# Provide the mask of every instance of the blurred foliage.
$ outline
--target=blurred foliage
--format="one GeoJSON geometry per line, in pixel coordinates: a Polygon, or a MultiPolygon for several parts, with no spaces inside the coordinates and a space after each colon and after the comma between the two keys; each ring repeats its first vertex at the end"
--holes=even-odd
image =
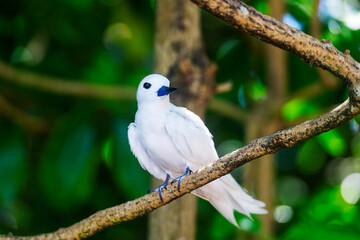
{"type": "MultiPolygon", "coordinates": [[[[69,225],[99,210],[134,199],[145,194],[150,184],[150,175],[142,169],[130,151],[127,139],[127,126],[134,118],[137,103],[95,99],[86,99],[52,94],[4,82],[0,80],[0,94],[27,113],[44,119],[52,125],[50,134],[37,134],[22,128],[5,116],[0,115],[0,234],[29,235],[52,231],[69,225]]],[[[146,75],[152,72],[153,60],[155,1],[101,0],[13,0],[0,2],[0,59],[18,68],[53,76],[93,83],[134,86],[146,75]]],[[[358,239],[360,215],[358,204],[347,203],[341,195],[341,182],[351,173],[360,171],[359,155],[360,151],[359,117],[350,123],[276,154],[277,177],[275,185],[278,206],[274,213],[279,239],[358,239]]],[[[268,97],[264,50],[265,44],[234,29],[207,13],[202,11],[203,31],[207,53],[218,66],[217,82],[233,81],[233,90],[218,96],[248,111],[268,97]]],[[[240,232],[229,223],[206,202],[200,199],[198,222],[198,239],[224,239],[245,238],[250,234],[259,234],[261,226],[257,218],[252,221],[238,214],[237,218],[242,231],[240,232]]],[[[291,123],[318,115],[344,100],[347,95],[345,83],[338,88],[324,91],[313,98],[299,97],[291,99],[283,106],[281,114],[285,122],[291,123]]],[[[332,10],[323,7],[320,18],[322,22],[321,38],[331,39],[333,44],[342,51],[348,48],[355,59],[360,60],[360,31],[353,28],[346,20],[332,14],[332,10]]],[[[233,121],[214,112],[208,112],[206,122],[222,155],[244,145],[244,127],[233,121]]],[[[318,73],[295,56],[288,55],[289,96],[304,88],[320,81],[318,73]]],[[[146,216],[101,232],[91,239],[145,239],[147,227],[146,216]]],[[[286,1],[288,19],[308,33],[314,16],[313,1],[304,0],[286,1]]],[[[265,13],[269,13],[269,3],[264,0],[249,0],[245,2],[265,13]]],[[[337,0],[357,10],[356,1],[337,0]]],[[[236,177],[242,178],[242,170],[235,172],[236,177]]],[[[329,6],[323,0],[321,6],[329,6]]],[[[355,187],[354,197],[359,195],[355,187]]]]}

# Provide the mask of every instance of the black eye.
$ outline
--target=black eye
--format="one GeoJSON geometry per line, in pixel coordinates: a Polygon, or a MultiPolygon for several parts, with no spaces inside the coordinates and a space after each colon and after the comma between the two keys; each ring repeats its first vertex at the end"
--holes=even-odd
{"type": "Polygon", "coordinates": [[[145,89],[149,89],[151,86],[151,84],[147,82],[146,81],[143,85],[143,86],[145,89]]]}

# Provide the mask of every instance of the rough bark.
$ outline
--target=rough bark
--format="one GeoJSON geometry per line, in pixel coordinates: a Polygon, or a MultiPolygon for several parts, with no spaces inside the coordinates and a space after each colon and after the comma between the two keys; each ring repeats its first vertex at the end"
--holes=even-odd
{"type": "MultiPolygon", "coordinates": [[[[167,76],[171,81],[171,85],[178,88],[180,92],[172,94],[171,98],[173,103],[180,106],[184,106],[203,117],[207,105],[214,92],[214,78],[215,68],[207,58],[204,52],[201,35],[200,18],[199,9],[189,2],[181,0],[161,0],[157,1],[156,24],[155,61],[155,72],[167,76]]],[[[150,215],[149,228],[149,240],[174,239],[194,239],[196,228],[196,205],[197,201],[196,197],[191,194],[175,201],[168,205],[155,211],[150,215]]],[[[162,182],[155,180],[153,185],[158,186],[162,182]]]]}
{"type": "Polygon", "coordinates": [[[316,66],[324,69],[332,73],[343,80],[348,84],[348,91],[354,93],[349,93],[351,101],[357,101],[356,96],[360,96],[360,89],[353,89],[360,80],[360,64],[351,57],[348,51],[342,53],[333,46],[330,41],[320,41],[311,36],[304,33],[256,10],[242,2],[237,0],[190,0],[213,15],[223,20],[232,26],[253,36],[263,41],[290,52],[298,56],[312,67],[316,66]]]}
{"type": "Polygon", "coordinates": [[[176,104],[185,106],[203,118],[205,109],[215,90],[214,75],[216,71],[216,67],[210,63],[205,54],[201,37],[200,16],[199,9],[187,1],[175,0],[158,0],[157,25],[157,36],[155,50],[156,54],[155,71],[165,75],[171,80],[171,85],[179,87],[179,92],[172,95],[172,99],[176,104]]]}

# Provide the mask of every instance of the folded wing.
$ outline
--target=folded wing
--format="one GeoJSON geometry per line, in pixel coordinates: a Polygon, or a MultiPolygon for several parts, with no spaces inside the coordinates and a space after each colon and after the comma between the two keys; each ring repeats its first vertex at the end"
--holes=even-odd
{"type": "Polygon", "coordinates": [[[131,123],[128,128],[128,137],[131,150],[134,155],[135,155],[143,169],[147,171],[155,177],[164,180],[166,175],[165,171],[158,166],[155,162],[151,160],[146,150],[143,146],[141,139],[138,134],[137,132],[136,125],[135,123],[131,123]]]}
{"type": "Polygon", "coordinates": [[[186,158],[191,169],[194,171],[218,159],[218,156],[215,149],[211,134],[202,121],[198,116],[185,108],[179,107],[172,105],[170,110],[166,117],[165,126],[166,130],[177,150],[182,156],[186,158]]]}

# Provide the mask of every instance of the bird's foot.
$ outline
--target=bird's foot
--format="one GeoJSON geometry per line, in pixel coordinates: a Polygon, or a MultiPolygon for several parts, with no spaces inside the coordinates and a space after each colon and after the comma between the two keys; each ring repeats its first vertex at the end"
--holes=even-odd
{"type": "Polygon", "coordinates": [[[153,189],[149,189],[148,192],[149,193],[153,191],[157,191],[159,195],[161,201],[163,201],[161,194],[161,190],[162,188],[166,189],[166,187],[168,184],[169,178],[170,180],[170,175],[168,174],[167,173],[166,178],[163,184],[159,185],[157,188],[153,189]]]}
{"type": "Polygon", "coordinates": [[[189,167],[187,167],[184,174],[181,176],[174,179],[171,183],[176,182],[174,181],[178,181],[178,191],[180,191],[180,184],[182,179],[186,176],[190,175],[192,172],[189,167]]]}

